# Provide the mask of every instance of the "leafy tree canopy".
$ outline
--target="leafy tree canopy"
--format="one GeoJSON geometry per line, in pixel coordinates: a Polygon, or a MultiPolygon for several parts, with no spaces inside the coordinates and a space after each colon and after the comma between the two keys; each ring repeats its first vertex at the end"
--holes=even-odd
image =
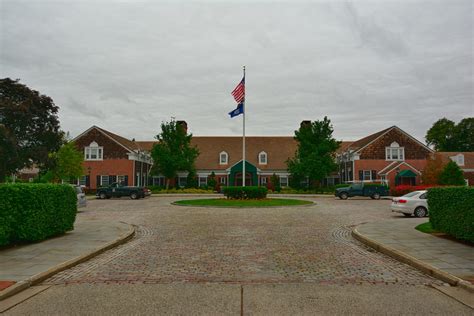
{"type": "Polygon", "coordinates": [[[465,185],[465,181],[464,179],[463,172],[459,167],[454,161],[449,161],[447,165],[444,168],[439,177],[439,183],[443,185],[465,185]]]}
{"type": "Polygon", "coordinates": [[[48,160],[48,153],[57,151],[62,144],[63,137],[63,133],[60,129],[58,115],[58,108],[50,97],[41,94],[37,91],[31,89],[15,80],[8,78],[0,79],[0,182],[4,181],[6,175],[12,174],[25,167],[29,167],[34,164],[42,167],[48,160]]]}
{"type": "Polygon", "coordinates": [[[166,187],[169,188],[169,180],[177,176],[178,171],[183,171],[194,172],[195,168],[195,161],[199,154],[198,148],[191,146],[192,134],[187,134],[186,130],[179,124],[174,119],[169,122],[163,122],[161,125],[161,133],[156,136],[158,143],[153,146],[151,154],[154,161],[154,165],[152,171],[155,174],[161,174],[167,179],[166,183],[166,187]]]}
{"type": "Polygon", "coordinates": [[[336,141],[332,136],[333,130],[332,124],[328,118],[324,117],[321,121],[308,122],[301,125],[299,130],[295,132],[294,138],[299,143],[294,158],[287,160],[288,169],[294,179],[299,179],[303,180],[307,176],[312,183],[319,183],[328,175],[337,168],[334,158],[336,150],[340,147],[340,142],[336,141]]]}
{"type": "Polygon", "coordinates": [[[435,150],[440,151],[474,151],[474,116],[469,118],[465,118],[457,124],[447,118],[443,118],[434,123],[432,127],[427,132],[425,138],[428,144],[429,145],[433,145],[435,150]]]}
{"type": "Polygon", "coordinates": [[[422,176],[422,178],[423,184],[428,185],[434,185],[439,184],[439,179],[444,167],[443,161],[439,155],[435,155],[434,157],[430,157],[427,162],[427,164],[423,171],[422,176]]]}
{"type": "Polygon", "coordinates": [[[61,147],[58,152],[50,154],[50,157],[53,162],[54,166],[51,171],[54,179],[57,180],[68,180],[72,178],[78,178],[84,174],[83,165],[84,155],[79,151],[78,151],[74,143],[75,142],[70,141],[61,147]]]}

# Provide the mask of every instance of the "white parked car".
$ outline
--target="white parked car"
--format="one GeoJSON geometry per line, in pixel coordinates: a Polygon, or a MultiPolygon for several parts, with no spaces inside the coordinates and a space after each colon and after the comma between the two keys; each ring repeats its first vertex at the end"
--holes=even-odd
{"type": "Polygon", "coordinates": [[[81,186],[77,185],[74,185],[75,191],[76,189],[77,199],[77,207],[79,208],[84,207],[87,205],[87,201],[86,196],[81,186]]]}
{"type": "Polygon", "coordinates": [[[401,213],[408,217],[412,215],[419,217],[424,217],[428,215],[427,193],[426,189],[421,191],[417,191],[411,192],[401,197],[393,198],[392,201],[391,208],[392,212],[396,212],[401,213]]]}

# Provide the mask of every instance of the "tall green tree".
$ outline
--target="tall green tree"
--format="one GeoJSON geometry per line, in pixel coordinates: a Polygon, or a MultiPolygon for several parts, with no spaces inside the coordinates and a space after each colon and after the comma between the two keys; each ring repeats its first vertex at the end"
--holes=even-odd
{"type": "Polygon", "coordinates": [[[428,145],[432,145],[436,151],[474,151],[474,118],[470,117],[471,118],[465,118],[457,124],[447,118],[443,118],[434,123],[432,127],[427,132],[425,138],[428,145]]]}
{"type": "Polygon", "coordinates": [[[166,179],[166,187],[168,190],[169,186],[170,180],[177,177],[178,171],[183,171],[194,172],[195,168],[195,161],[199,154],[198,148],[191,146],[192,134],[188,134],[185,128],[174,120],[169,121],[171,122],[163,122],[161,125],[161,133],[155,137],[159,142],[153,146],[151,154],[154,161],[152,172],[155,174],[162,174],[166,179]]]}
{"type": "Polygon", "coordinates": [[[63,133],[60,129],[58,115],[58,108],[50,97],[41,94],[37,91],[31,89],[15,80],[8,78],[0,79],[0,182],[4,181],[6,176],[16,172],[25,167],[29,167],[35,164],[41,168],[48,162],[48,153],[57,151],[63,143],[63,133]]]}
{"type": "Polygon", "coordinates": [[[70,141],[62,146],[56,153],[51,153],[50,157],[53,163],[53,167],[51,171],[54,180],[62,180],[67,181],[73,178],[77,178],[83,175],[84,171],[83,166],[84,156],[82,152],[78,151],[74,143],[75,142],[70,141]]]}
{"type": "Polygon", "coordinates": [[[341,144],[332,137],[333,127],[330,120],[326,117],[320,121],[318,120],[301,124],[299,130],[295,132],[294,139],[299,143],[294,157],[287,161],[288,169],[293,179],[292,183],[296,187],[305,177],[309,178],[311,184],[319,185],[321,181],[333,171],[337,169],[337,165],[335,161],[335,153],[341,144]]]}
{"type": "Polygon", "coordinates": [[[439,183],[442,185],[465,185],[465,181],[464,179],[463,172],[459,167],[454,161],[449,161],[446,165],[443,170],[440,174],[439,177],[439,183]]]}

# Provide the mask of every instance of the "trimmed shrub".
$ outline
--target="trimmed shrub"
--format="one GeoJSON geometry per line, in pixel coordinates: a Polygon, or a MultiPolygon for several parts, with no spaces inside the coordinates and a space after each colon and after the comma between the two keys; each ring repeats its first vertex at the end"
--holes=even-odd
{"type": "Polygon", "coordinates": [[[449,234],[457,238],[474,242],[474,188],[468,187],[441,187],[439,188],[431,188],[428,192],[428,200],[429,216],[433,229],[449,234]]]}
{"type": "Polygon", "coordinates": [[[254,186],[242,187],[231,186],[223,188],[223,192],[225,196],[229,199],[262,199],[266,198],[268,191],[269,190],[265,187],[254,186]]]}
{"type": "Polygon", "coordinates": [[[77,211],[77,196],[73,187],[69,185],[47,184],[4,184],[0,186],[0,245],[4,245],[21,242],[30,242],[39,241],[72,230],[77,211]]]}
{"type": "Polygon", "coordinates": [[[426,190],[430,188],[435,187],[435,185],[420,185],[416,186],[406,185],[399,185],[391,189],[391,194],[394,196],[402,196],[411,192],[415,191],[426,190]]]}

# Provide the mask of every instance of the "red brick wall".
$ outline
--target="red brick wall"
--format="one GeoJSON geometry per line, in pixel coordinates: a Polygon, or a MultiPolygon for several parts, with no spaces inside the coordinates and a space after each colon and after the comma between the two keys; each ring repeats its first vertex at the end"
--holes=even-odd
{"type": "Polygon", "coordinates": [[[469,185],[470,186],[474,186],[474,172],[463,172],[464,174],[464,178],[467,179],[468,179],[469,185]]]}
{"type": "Polygon", "coordinates": [[[89,166],[90,168],[90,189],[97,189],[97,175],[128,175],[128,185],[133,185],[134,178],[133,171],[133,161],[126,159],[109,159],[101,161],[84,161],[84,170],[87,176],[89,173],[89,166]]]}
{"type": "MultiPolygon", "coordinates": [[[[355,181],[359,181],[359,170],[376,170],[377,173],[383,169],[392,163],[392,161],[378,160],[356,160],[354,163],[354,171],[355,181]]],[[[405,162],[409,164],[415,168],[419,171],[422,172],[426,165],[427,161],[425,160],[406,160],[405,162]]],[[[395,177],[397,172],[394,169],[387,177],[390,186],[395,186],[395,177]]],[[[409,169],[413,169],[403,164],[399,167],[400,171],[409,169]]],[[[417,186],[421,181],[421,177],[417,175],[416,182],[417,186]]],[[[381,180],[380,176],[377,174],[377,178],[374,180],[381,180]]]]}

